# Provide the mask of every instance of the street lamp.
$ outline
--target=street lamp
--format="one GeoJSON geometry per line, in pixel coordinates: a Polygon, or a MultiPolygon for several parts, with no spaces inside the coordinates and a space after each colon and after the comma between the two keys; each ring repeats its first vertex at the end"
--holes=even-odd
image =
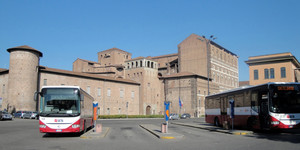
{"type": "Polygon", "coordinates": [[[206,40],[207,55],[207,80],[208,84],[207,82],[208,90],[207,95],[210,95],[209,81],[210,77],[210,73],[211,67],[210,69],[211,65],[210,67],[211,60],[210,62],[211,57],[210,52],[210,45],[211,41],[216,39],[216,36],[215,38],[212,34],[209,39],[206,40]]]}
{"type": "Polygon", "coordinates": [[[209,83],[210,69],[210,57],[211,59],[210,54],[210,47],[209,49],[211,41],[216,39],[216,36],[215,38],[212,34],[207,40],[205,37],[206,36],[201,36],[205,39],[204,40],[200,38],[197,38],[203,42],[204,41],[206,42],[207,58],[207,89],[208,87],[207,92],[208,90],[207,95],[210,95],[209,87],[209,83]]]}

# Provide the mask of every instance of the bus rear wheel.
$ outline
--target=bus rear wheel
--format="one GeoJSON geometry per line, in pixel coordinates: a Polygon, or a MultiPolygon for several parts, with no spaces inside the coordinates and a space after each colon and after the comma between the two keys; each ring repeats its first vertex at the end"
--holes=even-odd
{"type": "Polygon", "coordinates": [[[218,117],[215,117],[214,121],[214,125],[218,127],[220,126],[219,120],[218,117]]]}

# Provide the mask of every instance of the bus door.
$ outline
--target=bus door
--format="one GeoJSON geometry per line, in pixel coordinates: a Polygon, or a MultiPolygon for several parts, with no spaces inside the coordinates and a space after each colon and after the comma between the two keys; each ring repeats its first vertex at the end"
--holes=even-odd
{"type": "Polygon", "coordinates": [[[222,122],[227,121],[227,106],[228,108],[227,104],[228,106],[227,102],[228,104],[227,99],[226,97],[222,97],[220,98],[221,108],[221,122],[219,123],[224,123],[222,122]]]}
{"type": "Polygon", "coordinates": [[[266,128],[270,127],[269,126],[269,121],[268,100],[268,93],[265,91],[263,91],[259,93],[259,99],[260,107],[259,116],[261,129],[266,128]]]}

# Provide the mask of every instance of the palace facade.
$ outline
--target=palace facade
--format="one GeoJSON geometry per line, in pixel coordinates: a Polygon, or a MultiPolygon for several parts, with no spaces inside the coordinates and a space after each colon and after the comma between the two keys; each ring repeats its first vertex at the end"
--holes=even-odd
{"type": "Polygon", "coordinates": [[[178,45],[178,53],[151,57],[142,57],[132,58],[132,54],[123,50],[116,48],[101,51],[97,53],[98,57],[98,61],[93,61],[77,58],[73,63],[73,70],[71,71],[45,67],[39,64],[39,60],[43,56],[42,52],[26,45],[7,49],[10,54],[10,64],[9,69],[0,69],[0,103],[2,108],[12,112],[20,110],[38,110],[38,103],[33,100],[34,93],[40,90],[41,87],[47,85],[75,85],[80,87],[94,97],[95,101],[98,101],[100,109],[100,114],[104,115],[123,114],[127,114],[131,115],[136,114],[146,115],[157,114],[163,114],[164,108],[164,101],[170,101],[171,105],[170,109],[172,113],[190,113],[192,116],[197,117],[204,114],[204,99],[206,95],[216,93],[238,87],[238,56],[214,42],[202,36],[192,34],[178,45]],[[179,105],[179,99],[183,104],[181,108],[179,105]]]}

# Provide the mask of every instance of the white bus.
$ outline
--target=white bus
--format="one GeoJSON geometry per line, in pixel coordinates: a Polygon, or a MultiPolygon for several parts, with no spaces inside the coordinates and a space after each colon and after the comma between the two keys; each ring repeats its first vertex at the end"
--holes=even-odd
{"type": "Polygon", "coordinates": [[[243,88],[235,89],[212,95],[207,96],[205,101],[206,113],[206,122],[219,126],[225,123],[232,123],[232,118],[230,114],[231,111],[229,103],[232,100],[234,100],[234,125],[247,127],[250,129],[287,129],[300,128],[300,83],[293,83],[275,82],[273,83],[268,83],[260,85],[243,88]]]}
{"type": "Polygon", "coordinates": [[[91,127],[94,123],[93,116],[93,104],[94,98],[77,86],[43,86],[40,93],[39,93],[41,97],[39,103],[40,106],[39,111],[39,129],[41,133],[67,133],[86,132],[87,128],[91,127]]]}

